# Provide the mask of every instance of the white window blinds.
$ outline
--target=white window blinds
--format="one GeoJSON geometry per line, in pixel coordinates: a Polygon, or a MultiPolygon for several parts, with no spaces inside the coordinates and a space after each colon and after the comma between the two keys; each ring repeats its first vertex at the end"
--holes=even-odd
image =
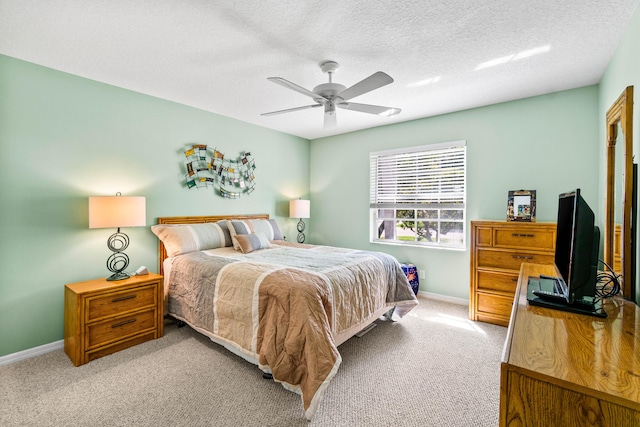
{"type": "Polygon", "coordinates": [[[465,141],[457,141],[449,143],[370,153],[370,208],[385,209],[395,208],[406,209],[422,209],[437,208],[441,209],[464,208],[466,196],[465,182],[466,162],[466,150],[465,141]]]}

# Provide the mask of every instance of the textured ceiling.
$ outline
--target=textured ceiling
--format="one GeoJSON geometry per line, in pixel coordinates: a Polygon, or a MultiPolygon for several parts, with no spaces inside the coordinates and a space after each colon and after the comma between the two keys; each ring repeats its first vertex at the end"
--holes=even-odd
{"type": "Polygon", "coordinates": [[[600,79],[639,0],[549,0],[527,1],[505,0],[354,0],[207,1],[203,0],[0,0],[0,53],[62,71],[188,105],[258,125],[310,139],[594,84],[600,79]],[[318,108],[263,118],[260,113],[312,104],[311,98],[268,81],[266,77],[279,76],[310,90],[329,79],[317,65],[324,60],[334,60],[341,64],[333,80],[348,87],[379,70],[394,78],[394,82],[351,101],[402,108],[402,113],[392,118],[338,109],[336,128],[323,130],[323,112],[318,108]]]}

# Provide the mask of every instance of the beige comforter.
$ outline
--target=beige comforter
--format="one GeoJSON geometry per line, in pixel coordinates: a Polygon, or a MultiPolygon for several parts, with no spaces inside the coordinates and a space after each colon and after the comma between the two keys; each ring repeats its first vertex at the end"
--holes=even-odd
{"type": "Polygon", "coordinates": [[[386,254],[320,246],[289,244],[244,255],[236,254],[221,256],[199,252],[180,256],[173,261],[169,280],[170,312],[257,364],[265,371],[271,372],[275,381],[281,382],[286,388],[301,394],[306,419],[311,419],[330,380],[336,373],[341,361],[334,337],[345,331],[357,331],[373,320],[374,316],[389,307],[396,307],[396,313],[401,316],[416,305],[417,301],[397,261],[386,254]]]}

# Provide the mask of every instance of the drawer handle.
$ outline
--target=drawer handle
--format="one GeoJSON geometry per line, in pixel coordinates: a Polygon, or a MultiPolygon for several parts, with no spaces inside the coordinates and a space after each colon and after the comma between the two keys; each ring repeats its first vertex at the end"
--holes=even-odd
{"type": "Polygon", "coordinates": [[[130,299],[136,298],[137,295],[135,294],[131,294],[133,295],[128,295],[114,298],[113,297],[112,302],[118,302],[130,299]]]}
{"type": "Polygon", "coordinates": [[[129,319],[112,325],[111,327],[114,328],[120,327],[128,324],[136,322],[136,320],[134,317],[133,319],[129,319]]]}
{"type": "Polygon", "coordinates": [[[533,256],[515,255],[513,255],[511,256],[515,259],[533,260],[536,258],[533,256]]]}
{"type": "Polygon", "coordinates": [[[513,233],[512,232],[512,236],[515,237],[535,237],[535,235],[533,234],[514,233],[513,233]]]}

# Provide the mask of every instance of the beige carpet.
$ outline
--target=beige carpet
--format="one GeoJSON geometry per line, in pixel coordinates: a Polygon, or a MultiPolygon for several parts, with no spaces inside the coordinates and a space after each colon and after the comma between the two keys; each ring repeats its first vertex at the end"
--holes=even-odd
{"type": "Polygon", "coordinates": [[[468,321],[468,307],[421,298],[420,305],[398,323],[378,321],[378,326],[361,338],[354,337],[339,347],[344,361],[330,385],[313,420],[308,423],[304,418],[299,396],[262,377],[259,369],[186,327],[178,329],[172,321],[166,321],[164,337],[94,361],[76,369],[62,350],[0,368],[0,426],[373,426],[471,426],[497,426],[499,401],[499,366],[506,328],[468,321]]]}

